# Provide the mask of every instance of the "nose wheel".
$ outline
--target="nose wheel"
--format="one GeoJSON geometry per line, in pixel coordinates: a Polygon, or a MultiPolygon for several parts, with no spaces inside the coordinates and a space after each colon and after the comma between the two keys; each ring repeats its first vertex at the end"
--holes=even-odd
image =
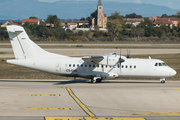
{"type": "Polygon", "coordinates": [[[102,79],[101,77],[93,77],[95,78],[91,79],[91,83],[99,83],[103,80],[102,79]]]}
{"type": "Polygon", "coordinates": [[[161,78],[160,81],[161,83],[165,83],[165,78],[161,78]]]}

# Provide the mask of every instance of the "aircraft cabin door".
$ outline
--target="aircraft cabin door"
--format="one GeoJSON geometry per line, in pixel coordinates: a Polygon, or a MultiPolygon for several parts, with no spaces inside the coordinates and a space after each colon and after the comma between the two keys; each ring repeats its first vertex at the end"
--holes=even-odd
{"type": "Polygon", "coordinates": [[[55,67],[55,71],[58,73],[61,73],[61,64],[59,63],[57,63],[55,67]]]}

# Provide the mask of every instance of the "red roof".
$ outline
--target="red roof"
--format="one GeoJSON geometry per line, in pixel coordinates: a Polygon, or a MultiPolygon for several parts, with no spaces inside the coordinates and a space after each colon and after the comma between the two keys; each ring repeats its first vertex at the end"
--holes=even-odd
{"type": "Polygon", "coordinates": [[[10,23],[14,25],[16,23],[14,23],[10,20],[8,20],[10,23]]]}
{"type": "Polygon", "coordinates": [[[39,19],[23,19],[22,22],[23,23],[27,22],[34,23],[38,23],[39,21],[39,19]]]}
{"type": "Polygon", "coordinates": [[[158,24],[172,24],[172,20],[171,22],[170,18],[157,18],[155,22],[153,23],[158,24]]]}
{"type": "Polygon", "coordinates": [[[144,20],[144,18],[125,18],[122,20],[129,22],[143,22],[144,20]]]}
{"type": "Polygon", "coordinates": [[[105,15],[104,13],[104,17],[107,17],[106,13],[105,15]]]}
{"type": "Polygon", "coordinates": [[[169,19],[172,21],[178,21],[178,18],[176,17],[170,17],[169,19]]]}
{"type": "Polygon", "coordinates": [[[157,16],[152,16],[152,17],[155,21],[157,18],[157,16]]]}

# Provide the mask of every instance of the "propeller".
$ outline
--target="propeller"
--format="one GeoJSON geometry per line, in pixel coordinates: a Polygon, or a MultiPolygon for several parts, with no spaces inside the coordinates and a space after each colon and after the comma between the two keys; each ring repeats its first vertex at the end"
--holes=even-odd
{"type": "Polygon", "coordinates": [[[121,47],[120,50],[120,55],[118,63],[119,63],[120,70],[121,72],[121,62],[122,64],[125,60],[121,58],[121,47]]]}
{"type": "Polygon", "coordinates": [[[130,53],[131,51],[127,49],[127,58],[131,58],[130,55],[130,53]]]}

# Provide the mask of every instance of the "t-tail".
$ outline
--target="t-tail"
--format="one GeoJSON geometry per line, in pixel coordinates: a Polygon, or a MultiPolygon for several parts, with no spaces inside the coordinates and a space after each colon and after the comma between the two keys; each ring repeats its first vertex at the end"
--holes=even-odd
{"type": "Polygon", "coordinates": [[[63,57],[62,55],[58,55],[53,53],[50,53],[46,51],[41,48],[31,40],[30,39],[25,31],[23,27],[14,25],[9,25],[11,26],[7,26],[7,32],[8,32],[11,43],[16,60],[17,59],[27,59],[43,57],[49,57],[47,56],[51,57],[60,56],[58,57],[62,56],[63,57]]]}

